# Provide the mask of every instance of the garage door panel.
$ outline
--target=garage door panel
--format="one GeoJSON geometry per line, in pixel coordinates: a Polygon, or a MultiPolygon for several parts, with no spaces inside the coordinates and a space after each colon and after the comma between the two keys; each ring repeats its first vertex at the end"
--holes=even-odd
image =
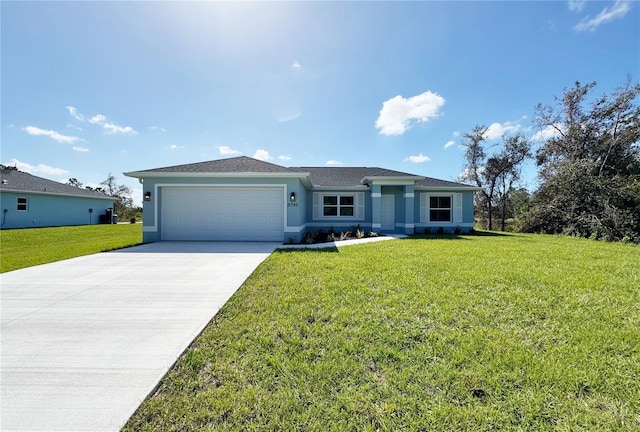
{"type": "Polygon", "coordinates": [[[215,187],[164,187],[162,197],[162,240],[209,240],[282,241],[283,237],[284,215],[283,188],[215,187]]]}

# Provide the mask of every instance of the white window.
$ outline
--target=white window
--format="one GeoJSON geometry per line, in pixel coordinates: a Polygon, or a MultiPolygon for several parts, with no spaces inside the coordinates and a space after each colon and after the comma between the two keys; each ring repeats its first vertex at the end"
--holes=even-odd
{"type": "Polygon", "coordinates": [[[451,222],[452,204],[452,196],[430,196],[429,201],[429,220],[433,222],[451,222]]]}
{"type": "Polygon", "coordinates": [[[18,197],[17,200],[17,210],[20,211],[28,211],[28,198],[26,197],[18,197]]]}
{"type": "Polygon", "coordinates": [[[462,193],[420,193],[420,223],[427,223],[434,222],[439,224],[458,223],[462,222],[462,193]]]}
{"type": "Polygon", "coordinates": [[[364,194],[360,192],[334,193],[330,192],[315,192],[313,197],[314,203],[313,214],[313,218],[317,220],[322,219],[353,219],[360,220],[364,219],[364,194]]]}

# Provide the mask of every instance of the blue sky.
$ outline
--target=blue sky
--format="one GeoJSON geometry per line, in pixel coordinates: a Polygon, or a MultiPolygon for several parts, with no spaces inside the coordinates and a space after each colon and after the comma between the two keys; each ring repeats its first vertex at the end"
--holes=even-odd
{"type": "MultiPolygon", "coordinates": [[[[537,103],[550,104],[576,81],[598,83],[594,94],[610,93],[630,76],[637,83],[640,73],[640,3],[627,1],[433,2],[272,2],[248,3],[168,2],[1,2],[1,162],[45,178],[62,181],[72,177],[95,187],[111,173],[134,190],[134,199],[140,200],[140,185],[122,172],[245,155],[287,166],[377,166],[454,181],[463,168],[463,152],[459,147],[461,136],[478,124],[490,125],[489,136],[497,142],[503,133],[522,133],[533,138],[542,134],[531,125],[537,103]]],[[[526,187],[535,188],[535,168],[526,169],[526,187]]]]}

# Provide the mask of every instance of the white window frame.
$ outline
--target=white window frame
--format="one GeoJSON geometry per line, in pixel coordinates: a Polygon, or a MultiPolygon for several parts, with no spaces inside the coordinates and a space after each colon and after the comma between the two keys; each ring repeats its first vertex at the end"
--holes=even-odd
{"type": "Polygon", "coordinates": [[[28,197],[17,197],[16,206],[17,211],[23,212],[27,212],[29,208],[29,201],[28,197]],[[24,209],[19,207],[24,206],[24,209]],[[21,200],[25,200],[22,203],[21,200]]]}
{"type": "Polygon", "coordinates": [[[428,207],[428,220],[433,222],[440,223],[451,223],[453,219],[453,195],[449,194],[432,194],[429,196],[428,207]],[[431,199],[439,199],[442,198],[449,198],[449,207],[431,207],[431,199]],[[433,211],[449,211],[449,218],[445,220],[433,220],[431,217],[433,211]]]}
{"type": "Polygon", "coordinates": [[[360,192],[336,192],[328,191],[326,192],[314,192],[313,197],[313,220],[364,220],[364,193],[360,192]],[[353,208],[353,215],[351,216],[340,215],[341,208],[353,208]],[[324,201],[326,197],[336,197],[336,205],[325,205],[324,201]],[[353,205],[345,205],[341,204],[341,198],[345,197],[349,197],[353,198],[353,205]],[[336,208],[336,215],[325,215],[324,211],[325,207],[332,207],[336,208]]]}
{"type": "Polygon", "coordinates": [[[431,191],[426,193],[420,193],[420,223],[428,223],[445,225],[458,224],[462,223],[463,214],[462,203],[462,193],[454,192],[450,193],[438,192],[432,193],[431,191]],[[451,197],[450,217],[450,221],[432,221],[430,217],[430,211],[432,210],[430,206],[430,198],[433,197],[451,197]]]}

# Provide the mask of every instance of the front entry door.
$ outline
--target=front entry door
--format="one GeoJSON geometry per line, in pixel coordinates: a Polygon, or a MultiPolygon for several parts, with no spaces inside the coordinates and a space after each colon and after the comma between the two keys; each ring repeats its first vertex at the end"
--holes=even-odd
{"type": "Polygon", "coordinates": [[[395,195],[391,194],[382,194],[381,197],[381,229],[384,230],[391,231],[395,230],[395,195]]]}

